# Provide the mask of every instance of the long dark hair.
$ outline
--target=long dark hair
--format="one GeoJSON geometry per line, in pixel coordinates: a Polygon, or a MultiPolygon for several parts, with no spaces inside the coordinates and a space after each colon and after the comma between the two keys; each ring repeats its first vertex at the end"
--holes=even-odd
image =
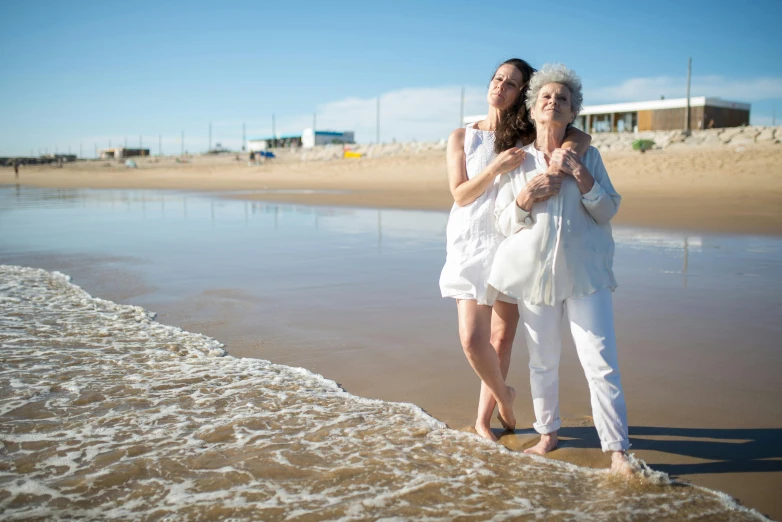
{"type": "Polygon", "coordinates": [[[509,64],[517,68],[522,75],[524,86],[513,105],[502,112],[495,133],[495,152],[499,153],[516,146],[519,140],[527,142],[534,138],[535,128],[529,117],[525,104],[528,86],[532,75],[536,70],[524,60],[516,58],[512,58],[499,65],[497,69],[503,65],[509,64]]]}

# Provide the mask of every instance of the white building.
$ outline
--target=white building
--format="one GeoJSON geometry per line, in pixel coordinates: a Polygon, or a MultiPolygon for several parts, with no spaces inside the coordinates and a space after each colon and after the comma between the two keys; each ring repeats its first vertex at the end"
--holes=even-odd
{"type": "Polygon", "coordinates": [[[353,131],[335,132],[337,131],[315,131],[311,128],[307,128],[302,132],[301,139],[301,145],[305,148],[311,148],[315,146],[339,143],[337,144],[343,143],[348,144],[355,143],[353,131]]]}

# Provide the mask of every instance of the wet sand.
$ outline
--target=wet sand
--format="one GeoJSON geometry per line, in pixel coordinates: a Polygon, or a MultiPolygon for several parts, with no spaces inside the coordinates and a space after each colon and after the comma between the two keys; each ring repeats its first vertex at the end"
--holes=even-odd
{"type": "MultiPolygon", "coordinates": [[[[782,519],[782,505],[777,494],[782,486],[782,406],[779,401],[781,357],[776,340],[780,332],[773,317],[780,308],[778,299],[770,298],[766,311],[760,313],[743,300],[731,306],[733,317],[715,322],[711,308],[698,297],[691,302],[677,298],[664,302],[671,289],[650,290],[643,296],[616,293],[616,304],[620,360],[628,403],[632,452],[655,469],[663,471],[678,479],[723,492],[775,519],[782,519]],[[767,328],[747,335],[737,328],[742,322],[754,329],[767,328]],[[752,349],[751,357],[740,359],[745,346],[752,349]]],[[[306,303],[295,299],[276,302],[240,288],[208,288],[192,296],[174,297],[146,284],[144,263],[136,259],[105,259],[77,256],[4,256],[0,261],[64,271],[89,293],[115,301],[138,304],[159,312],[158,321],[219,339],[233,356],[263,358],[278,363],[306,368],[336,381],[349,392],[364,397],[415,404],[453,428],[470,431],[480,384],[466,363],[459,347],[453,305],[445,300],[408,307],[397,300],[373,302],[356,290],[351,304],[306,303]]],[[[607,468],[610,460],[602,452],[591,420],[587,385],[570,342],[564,348],[561,370],[561,410],[564,422],[560,447],[548,457],[583,466],[607,468]]],[[[517,338],[509,379],[519,392],[515,408],[519,425],[516,434],[502,434],[501,442],[510,449],[521,450],[535,443],[523,341],[517,338]]]]}
{"type": "MultiPolygon", "coordinates": [[[[69,164],[60,169],[49,166],[24,167],[16,181],[12,169],[0,169],[0,184],[22,183],[27,186],[68,188],[134,188],[225,191],[240,191],[231,197],[318,205],[439,210],[448,210],[453,203],[447,185],[442,151],[429,151],[418,154],[353,160],[301,161],[298,153],[283,151],[279,158],[260,165],[248,165],[244,154],[241,161],[232,156],[190,158],[185,165],[170,157],[137,159],[138,169],[128,169],[118,162],[94,161],[69,164]],[[315,194],[290,191],[340,191],[336,193],[315,194]]],[[[616,224],[683,230],[781,235],[782,225],[782,144],[750,147],[685,147],[651,151],[644,154],[633,152],[608,152],[603,154],[605,164],[615,186],[623,197],[623,204],[615,220],[616,224]]]]}
{"type": "MultiPolygon", "coordinates": [[[[762,290],[739,298],[717,281],[688,281],[661,285],[655,279],[635,290],[623,286],[615,296],[621,363],[629,408],[633,451],[653,467],[699,485],[722,491],[774,518],[782,518],[778,492],[782,486],[782,406],[779,402],[782,355],[778,351],[780,294],[762,290]]],[[[304,285],[302,291],[289,296],[263,295],[234,283],[217,287],[195,283],[196,294],[157,289],[146,257],[65,255],[55,250],[40,252],[2,252],[1,262],[63,271],[92,295],[123,303],[138,304],[160,313],[157,320],[221,340],[232,355],[264,358],[279,363],[303,367],[333,379],[355,395],[416,404],[456,429],[470,429],[479,385],[459,349],[453,303],[441,299],[404,301],[405,287],[383,294],[366,295],[359,281],[338,303],[304,285]]],[[[365,165],[318,164],[321,186],[313,181],[316,176],[296,162],[282,162],[276,166],[222,168],[219,158],[203,167],[154,167],[131,170],[95,166],[101,176],[74,167],[21,171],[22,182],[42,186],[154,187],[220,191],[318,188],[364,192],[344,194],[304,194],[298,193],[232,194],[228,197],[401,208],[441,208],[449,205],[442,189],[444,175],[430,172],[442,156],[413,158],[385,158],[371,161],[373,179],[358,180],[365,165]],[[404,168],[394,177],[399,166],[419,164],[417,190],[409,190],[417,173],[404,168]],[[266,168],[281,175],[260,175],[266,168]]],[[[696,201],[685,196],[700,191],[697,179],[670,177],[667,196],[652,197],[653,179],[623,177],[623,167],[648,175],[656,165],[675,165],[691,160],[688,155],[668,157],[615,155],[606,159],[611,175],[625,198],[619,222],[692,230],[781,234],[779,151],[765,149],[732,164],[737,178],[726,167],[696,201]],[[747,179],[757,175],[760,189],[747,179]],[[633,197],[633,187],[644,196],[633,197]]],[[[572,346],[565,346],[562,364],[562,447],[549,457],[588,466],[608,467],[591,423],[587,387],[572,346]]],[[[517,340],[510,379],[519,391],[516,410],[521,428],[532,425],[523,343],[517,340]]],[[[504,445],[519,450],[536,440],[528,428],[502,438],[504,445]]],[[[722,151],[716,155],[727,161],[736,151],[722,151]]],[[[693,173],[708,166],[694,163],[693,173]]],[[[779,267],[779,258],[768,260],[779,267]]]]}

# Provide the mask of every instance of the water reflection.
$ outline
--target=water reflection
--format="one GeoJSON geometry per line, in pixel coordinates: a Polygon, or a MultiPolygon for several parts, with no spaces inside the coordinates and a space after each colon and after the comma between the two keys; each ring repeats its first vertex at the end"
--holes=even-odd
{"type": "MultiPolygon", "coordinates": [[[[0,244],[4,252],[32,250],[89,251],[93,253],[124,253],[154,257],[177,250],[204,257],[248,255],[268,263],[271,255],[284,259],[297,255],[296,263],[313,262],[321,256],[350,257],[348,266],[367,260],[369,246],[374,252],[372,262],[405,252],[407,262],[419,262],[434,267],[442,264],[447,213],[441,212],[379,209],[320,207],[221,198],[186,191],[38,189],[17,186],[0,188],[0,244]]],[[[687,287],[696,279],[733,278],[754,275],[771,280],[782,259],[782,242],[775,238],[743,236],[697,235],[666,231],[615,227],[616,255],[615,266],[620,282],[626,278],[649,278],[650,272],[660,277],[681,276],[680,286],[687,287]]]]}

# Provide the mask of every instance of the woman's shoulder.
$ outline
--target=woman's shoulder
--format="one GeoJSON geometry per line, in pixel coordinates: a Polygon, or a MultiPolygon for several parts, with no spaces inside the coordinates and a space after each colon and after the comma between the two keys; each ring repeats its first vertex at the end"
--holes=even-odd
{"type": "Polygon", "coordinates": [[[467,127],[460,127],[455,129],[450,133],[449,137],[449,141],[455,139],[459,139],[463,142],[467,131],[467,127]]]}
{"type": "Polygon", "coordinates": [[[466,127],[462,127],[454,130],[450,133],[447,144],[449,150],[463,150],[465,142],[466,136],[466,127]]]}
{"type": "Polygon", "coordinates": [[[583,162],[588,168],[594,165],[601,164],[602,162],[602,158],[600,153],[598,149],[594,146],[590,145],[583,157],[583,162]]]}

